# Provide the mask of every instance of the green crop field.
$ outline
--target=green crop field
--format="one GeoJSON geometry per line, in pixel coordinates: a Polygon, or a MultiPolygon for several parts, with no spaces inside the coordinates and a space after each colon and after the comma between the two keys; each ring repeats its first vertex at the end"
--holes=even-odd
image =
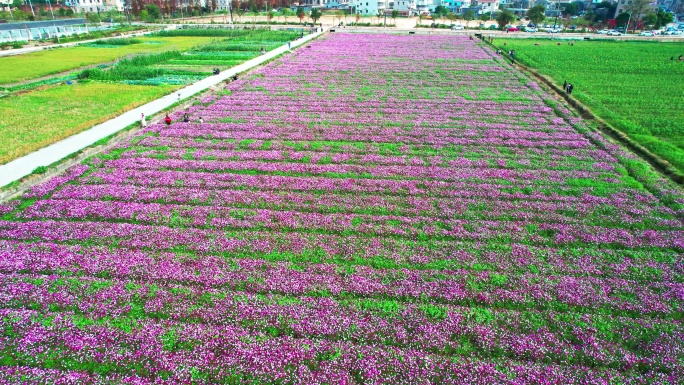
{"type": "Polygon", "coordinates": [[[124,112],[167,94],[178,87],[165,85],[157,86],[148,86],[90,82],[75,84],[70,86],[64,85],[31,91],[17,96],[0,99],[0,165],[72,135],[124,112]]]}
{"type": "Polygon", "coordinates": [[[259,55],[261,48],[271,50],[297,37],[300,33],[260,30],[221,30],[185,29],[164,32],[137,42],[105,41],[101,44],[55,50],[0,59],[0,67],[6,70],[0,73],[0,79],[34,78],[43,75],[81,67],[85,65],[112,60],[125,54],[145,53],[120,60],[115,65],[105,68],[91,68],[80,71],[78,76],[61,77],[33,82],[25,88],[15,89],[7,88],[8,94],[0,99],[0,165],[84,130],[211,74],[214,68],[227,69],[259,55]],[[65,79],[74,80],[74,85],[65,85],[65,79]],[[10,60],[14,62],[11,72],[7,66],[10,60]]]}
{"type": "Polygon", "coordinates": [[[572,47],[565,42],[558,45],[558,41],[544,40],[522,40],[501,38],[493,43],[503,50],[515,50],[517,59],[525,64],[554,79],[561,85],[565,80],[574,85],[573,96],[588,106],[599,116],[681,170],[684,171],[684,76],[684,63],[677,61],[677,57],[684,53],[684,43],[589,41],[577,41],[572,47]]]}
{"type": "Polygon", "coordinates": [[[143,43],[118,46],[103,46],[91,45],[56,49],[21,55],[0,58],[0,84],[7,84],[27,80],[71,70],[90,65],[112,61],[127,55],[159,52],[173,50],[183,51],[198,45],[207,43],[217,39],[212,37],[190,36],[182,36],[180,37],[150,37],[140,38],[143,43]]]}

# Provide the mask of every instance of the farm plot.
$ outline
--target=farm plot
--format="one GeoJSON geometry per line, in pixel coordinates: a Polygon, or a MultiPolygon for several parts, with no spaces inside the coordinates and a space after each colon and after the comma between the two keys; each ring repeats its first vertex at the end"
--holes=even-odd
{"type": "Polygon", "coordinates": [[[682,43],[634,42],[578,42],[572,46],[565,44],[559,45],[554,41],[500,39],[496,43],[501,49],[514,49],[518,58],[525,63],[556,80],[558,84],[568,81],[574,85],[573,96],[588,106],[599,116],[660,157],[668,161],[684,174],[684,88],[681,83],[684,72],[684,64],[676,59],[684,52],[682,43]]]}
{"type": "MultiPolygon", "coordinates": [[[[159,53],[135,56],[118,61],[116,65],[109,67],[85,69],[78,74],[79,83],[75,85],[66,84],[67,80],[76,82],[76,75],[65,78],[49,79],[29,85],[32,89],[24,91],[22,87],[0,101],[0,165],[89,128],[108,119],[167,94],[179,88],[212,74],[214,68],[225,70],[260,55],[260,49],[271,50],[297,37],[299,33],[261,30],[188,30],[168,31],[147,39],[122,39],[106,41],[114,52],[137,52],[148,43],[159,43],[159,53]],[[185,51],[168,50],[170,44],[182,44],[185,51]],[[203,43],[193,48],[189,47],[190,42],[203,43]]],[[[78,47],[83,50],[108,51],[106,44],[93,44],[93,47],[78,47]]],[[[31,67],[36,64],[34,56],[25,58],[24,65],[31,67]]],[[[80,51],[69,48],[62,51],[78,56],[80,51]]],[[[45,53],[40,57],[56,59],[55,54],[45,53]]],[[[86,60],[91,58],[86,56],[79,59],[86,60]]]]}
{"type": "Polygon", "coordinates": [[[133,138],[0,206],[0,365],[7,383],[71,381],[129,383],[484,384],[539,383],[580,384],[674,384],[683,382],[684,227],[682,223],[684,196],[640,161],[591,131],[528,80],[466,37],[334,34],[227,86],[229,93],[172,115],[192,114],[191,122],[149,126],[133,138]]]}

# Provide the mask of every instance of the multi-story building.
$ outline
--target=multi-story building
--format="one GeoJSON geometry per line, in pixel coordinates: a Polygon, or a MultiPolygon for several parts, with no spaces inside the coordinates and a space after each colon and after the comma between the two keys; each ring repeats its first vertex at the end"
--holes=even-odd
{"type": "Polygon", "coordinates": [[[499,7],[499,0],[477,0],[477,4],[480,8],[479,14],[485,14],[490,12],[493,13],[498,11],[499,7]]]}
{"type": "Polygon", "coordinates": [[[355,1],[350,5],[355,8],[355,12],[362,15],[376,15],[384,12],[389,9],[389,0],[353,0],[355,1]]]}
{"type": "Polygon", "coordinates": [[[348,9],[351,5],[351,1],[349,0],[324,0],[323,3],[324,3],[324,7],[328,9],[348,9]]]}
{"type": "Polygon", "coordinates": [[[105,4],[104,0],[71,0],[71,2],[66,4],[72,7],[75,13],[83,13],[87,12],[89,13],[94,12],[105,11],[105,4]]]}
{"type": "Polygon", "coordinates": [[[400,15],[405,16],[413,16],[417,14],[417,0],[394,0],[393,5],[393,9],[398,11],[400,15]]]}
{"type": "MultiPolygon", "coordinates": [[[[617,3],[617,9],[616,7],[615,17],[620,14],[624,12],[629,12],[628,9],[632,3],[632,0],[619,0],[617,3]]],[[[632,15],[633,18],[642,17],[646,14],[652,12],[657,12],[658,6],[656,2],[653,3],[651,3],[643,10],[641,15],[632,15]]]]}

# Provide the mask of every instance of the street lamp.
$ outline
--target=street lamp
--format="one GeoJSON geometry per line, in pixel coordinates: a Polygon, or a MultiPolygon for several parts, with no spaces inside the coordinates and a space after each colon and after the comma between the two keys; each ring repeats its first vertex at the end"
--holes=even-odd
{"type": "Polygon", "coordinates": [[[631,12],[627,12],[629,15],[627,23],[625,27],[625,36],[628,32],[629,24],[631,20],[631,12]]]}
{"type": "Polygon", "coordinates": [[[554,20],[554,24],[552,34],[555,33],[557,21],[559,15],[563,10],[564,12],[564,8],[559,9],[561,10],[556,10],[556,15],[554,20]]]}

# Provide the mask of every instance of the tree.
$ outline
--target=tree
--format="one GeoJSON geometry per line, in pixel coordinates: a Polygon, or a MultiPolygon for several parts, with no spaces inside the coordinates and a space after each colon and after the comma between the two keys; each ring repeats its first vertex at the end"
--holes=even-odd
{"type": "Polygon", "coordinates": [[[252,4],[250,8],[250,10],[252,13],[254,17],[254,22],[256,25],[256,19],[260,14],[259,10],[256,4],[252,4]]]}
{"type": "Polygon", "coordinates": [[[12,3],[12,7],[15,8],[20,8],[23,3],[23,1],[21,0],[13,0],[12,3]]]}
{"type": "Polygon", "coordinates": [[[298,6],[296,13],[297,16],[300,20],[300,22],[303,22],[303,20],[306,16],[306,14],[303,8],[299,7],[298,6]]]}
{"type": "Polygon", "coordinates": [[[269,23],[269,25],[271,21],[275,15],[273,11],[269,11],[267,14],[267,19],[269,23]]]}
{"type": "Polygon", "coordinates": [[[499,12],[496,18],[496,20],[500,29],[502,29],[509,24],[510,24],[511,21],[515,20],[515,16],[511,11],[506,10],[499,12]]]}
{"type": "Polygon", "coordinates": [[[490,19],[491,17],[491,12],[489,12],[479,15],[478,19],[482,21],[486,21],[490,19]]]}
{"type": "MultiPolygon", "coordinates": [[[[643,24],[652,27],[658,24],[658,18],[656,14],[651,12],[646,15],[642,18],[643,24]]],[[[660,28],[658,27],[660,26],[656,27],[654,28],[660,28]]]]}
{"type": "Polygon", "coordinates": [[[453,12],[449,12],[447,16],[447,19],[451,21],[451,25],[453,25],[453,23],[457,18],[457,17],[453,12]]]}
{"type": "Polygon", "coordinates": [[[577,3],[574,2],[566,5],[565,6],[563,11],[564,15],[567,15],[572,16],[577,14],[578,12],[578,8],[579,8],[577,3]]]}
{"type": "Polygon", "coordinates": [[[322,14],[322,12],[317,8],[313,8],[310,13],[310,15],[309,15],[312,20],[314,24],[321,18],[322,14]]]}
{"type": "Polygon", "coordinates": [[[394,21],[395,26],[396,24],[396,19],[399,15],[399,11],[395,9],[393,11],[392,9],[391,16],[394,21]]]}
{"type": "Polygon", "coordinates": [[[463,13],[463,19],[467,20],[466,21],[466,24],[467,26],[470,21],[475,19],[475,14],[473,10],[469,9],[463,13]]]}
{"type": "Polygon", "coordinates": [[[537,5],[527,10],[527,15],[531,22],[535,24],[535,26],[539,25],[541,23],[545,20],[546,16],[545,15],[545,7],[542,5],[537,5]]]}
{"type": "Polygon", "coordinates": [[[444,6],[440,5],[434,8],[436,9],[432,12],[432,14],[434,17],[434,19],[444,18],[449,12],[449,10],[444,6]]]}
{"type": "Polygon", "coordinates": [[[161,18],[161,13],[160,9],[157,5],[153,4],[147,4],[145,10],[147,11],[148,15],[147,19],[148,21],[153,22],[160,18],[161,18]]]}
{"type": "Polygon", "coordinates": [[[287,23],[287,17],[291,15],[291,12],[289,8],[282,8],[281,13],[284,19],[285,23],[287,23]]]}
{"type": "MultiPolygon", "coordinates": [[[[627,12],[627,13],[631,14],[631,20],[637,21],[641,19],[641,18],[646,12],[650,7],[652,0],[634,0],[624,8],[627,12]]],[[[628,25],[626,29],[630,28],[628,25]]]]}
{"type": "Polygon", "coordinates": [[[616,20],[616,25],[619,26],[625,26],[630,18],[630,14],[626,12],[623,12],[618,15],[615,20],[616,20]]]}
{"type": "Polygon", "coordinates": [[[657,20],[655,28],[658,29],[674,21],[674,18],[672,14],[664,11],[662,9],[658,9],[656,14],[657,20]]]}

